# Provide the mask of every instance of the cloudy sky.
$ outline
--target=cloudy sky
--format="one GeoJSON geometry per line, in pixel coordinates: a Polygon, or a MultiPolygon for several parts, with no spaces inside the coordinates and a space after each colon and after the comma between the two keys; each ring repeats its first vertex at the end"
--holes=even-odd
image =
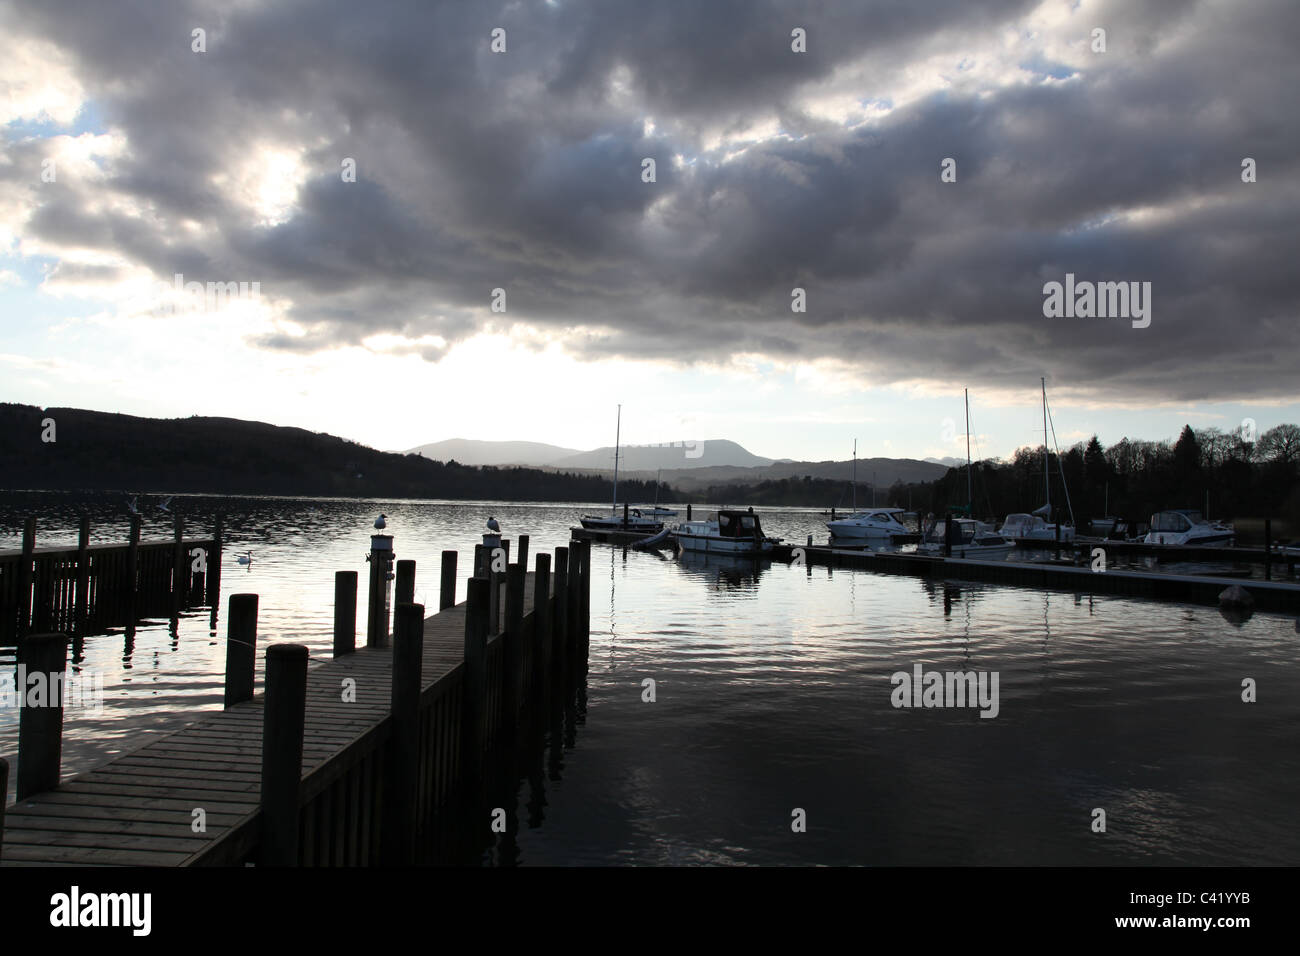
{"type": "Polygon", "coordinates": [[[162,416],[225,415],[307,427],[394,449],[450,437],[536,440],[582,448],[611,443],[617,401],[629,443],[729,437],[768,457],[846,458],[856,437],[861,455],[963,455],[962,387],[970,387],[978,451],[995,456],[1040,440],[1039,376],[1046,376],[1061,446],[1085,436],[1174,438],[1183,423],[1227,429],[1300,420],[1298,304],[1300,13],[1293,0],[820,2],[751,0],[390,2],[0,0],[0,400],[162,416]],[[1150,282],[1150,320],[1044,315],[1044,283],[1150,282]],[[180,282],[250,284],[240,298],[175,292],[180,282]]]}

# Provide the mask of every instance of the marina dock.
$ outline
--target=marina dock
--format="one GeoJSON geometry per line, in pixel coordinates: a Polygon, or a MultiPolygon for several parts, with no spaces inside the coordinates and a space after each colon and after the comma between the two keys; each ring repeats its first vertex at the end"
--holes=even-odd
{"type": "MultiPolygon", "coordinates": [[[[585,671],[589,630],[590,546],[575,542],[550,554],[538,553],[533,573],[518,563],[471,578],[467,600],[453,606],[456,552],[442,552],[443,608],[425,618],[423,606],[404,601],[414,584],[414,562],[399,562],[393,634],[369,628],[366,647],[356,648],[356,572],[338,572],[334,658],[310,663],[303,645],[274,644],[266,651],[265,693],[253,695],[256,597],[232,595],[227,664],[227,707],[94,770],[59,781],[56,739],[20,735],[19,799],[0,816],[0,866],[141,865],[153,866],[405,864],[434,853],[447,824],[488,830],[489,815],[465,819],[480,808],[464,794],[476,792],[489,753],[512,742],[521,722],[553,709],[585,671]]],[[[32,635],[24,643],[67,651],[64,635],[32,635]]],[[[372,591],[370,624],[387,594],[372,591]]],[[[53,715],[27,708],[43,721],[53,715]]]]}

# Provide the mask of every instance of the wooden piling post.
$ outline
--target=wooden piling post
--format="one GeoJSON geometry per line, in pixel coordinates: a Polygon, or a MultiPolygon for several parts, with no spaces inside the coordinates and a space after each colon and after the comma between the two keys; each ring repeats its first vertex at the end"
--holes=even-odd
{"type": "Polygon", "coordinates": [[[335,658],[355,652],[356,644],[356,620],[358,581],[358,573],[353,570],[336,571],[335,580],[334,623],[333,632],[333,654],[335,658]]]}
{"type": "Polygon", "coordinates": [[[1061,555],[1061,523],[1059,511],[1053,509],[1055,536],[1055,560],[1060,561],[1061,555]]]}
{"type": "Polygon", "coordinates": [[[266,650],[266,677],[261,778],[261,828],[260,863],[269,866],[295,866],[298,862],[299,800],[305,719],[308,648],[297,644],[276,644],[266,650]]]}
{"type": "Polygon", "coordinates": [[[423,647],[424,605],[407,602],[395,605],[390,696],[392,731],[381,820],[383,828],[382,855],[385,865],[413,865],[418,825],[417,812],[420,759],[419,743],[420,735],[419,704],[423,647]]]}
{"type": "Polygon", "coordinates": [[[519,564],[510,564],[507,570],[506,579],[505,632],[503,639],[502,655],[502,699],[505,726],[508,734],[513,732],[520,699],[520,687],[522,680],[524,587],[526,568],[519,564]]]}
{"type": "Polygon", "coordinates": [[[567,626],[565,635],[566,655],[572,661],[576,662],[579,650],[579,621],[581,610],[579,596],[581,580],[581,543],[571,540],[568,555],[567,594],[567,626]]]}
{"type": "Polygon", "coordinates": [[[32,620],[34,615],[32,594],[34,555],[36,532],[36,518],[30,517],[24,521],[19,572],[16,634],[20,637],[32,630],[32,620]]]}
{"type": "Polygon", "coordinates": [[[455,601],[457,574],[457,562],[458,556],[456,550],[443,550],[441,560],[439,611],[455,606],[455,601]]]}
{"type": "Polygon", "coordinates": [[[1264,521],[1264,548],[1265,552],[1264,565],[1265,581],[1271,581],[1272,577],[1271,571],[1272,547],[1272,542],[1271,519],[1267,517],[1264,521]]]}
{"type": "Polygon", "coordinates": [[[944,547],[943,551],[945,559],[951,557],[952,553],[952,538],[954,530],[954,522],[950,511],[945,516],[945,526],[944,547]]]}
{"type": "Polygon", "coordinates": [[[130,526],[123,593],[127,607],[128,633],[134,633],[134,627],[137,617],[138,575],[138,555],[141,532],[142,517],[133,514],[130,518],[130,526]]]}
{"type": "Polygon", "coordinates": [[[186,567],[186,555],[183,542],[184,520],[180,514],[174,514],[173,519],[173,562],[171,586],[171,600],[172,618],[177,617],[183,602],[182,595],[188,598],[188,581],[185,573],[186,567]]]}
{"type": "Polygon", "coordinates": [[[232,594],[229,600],[224,705],[227,709],[234,705],[253,698],[257,630],[258,594],[232,594]]]}
{"type": "Polygon", "coordinates": [[[371,535],[371,540],[367,628],[367,647],[387,647],[389,638],[388,575],[394,554],[392,547],[392,535],[371,535]]]}
{"type": "Polygon", "coordinates": [[[465,674],[462,698],[462,764],[470,780],[476,777],[480,763],[486,702],[486,648],[488,633],[488,604],[490,583],[486,577],[475,577],[468,580],[465,622],[464,647],[465,674]]]}
{"type": "Polygon", "coordinates": [[[556,677],[567,672],[569,663],[567,652],[568,629],[569,551],[567,547],[556,547],[553,572],[555,580],[554,611],[552,628],[553,660],[557,664],[556,677]]]}
{"type": "Polygon", "coordinates": [[[76,586],[74,618],[74,631],[79,634],[84,631],[89,612],[89,558],[88,553],[90,534],[90,521],[88,513],[81,513],[79,521],[76,586]]]}
{"type": "Polygon", "coordinates": [[[589,649],[590,620],[591,540],[587,539],[581,543],[582,553],[581,569],[582,573],[579,593],[580,607],[580,632],[584,658],[587,654],[589,649]]]}
{"type": "Polygon", "coordinates": [[[68,639],[66,635],[57,633],[29,634],[18,643],[17,656],[27,676],[28,686],[16,687],[19,698],[19,734],[16,797],[20,801],[31,795],[58,787],[60,774],[64,689],[68,639]],[[44,691],[33,705],[31,697],[39,691],[40,683],[32,684],[31,680],[36,674],[44,684],[44,691]]]}
{"type": "Polygon", "coordinates": [[[218,513],[216,517],[211,551],[207,554],[206,595],[205,603],[215,610],[219,604],[220,594],[220,585],[223,539],[224,513],[218,513]]]}
{"type": "Polygon", "coordinates": [[[550,672],[552,651],[550,591],[550,578],[551,556],[544,552],[537,554],[535,561],[536,565],[534,585],[533,620],[532,638],[533,642],[533,685],[536,689],[542,686],[545,676],[550,672]]]}
{"type": "Polygon", "coordinates": [[[7,800],[7,792],[10,767],[7,759],[0,757],[0,859],[3,859],[3,848],[5,807],[7,800]]]}
{"type": "Polygon", "coordinates": [[[692,506],[689,502],[687,505],[687,521],[692,520],[692,506]]]}
{"type": "Polygon", "coordinates": [[[516,559],[516,563],[526,570],[528,561],[530,536],[526,534],[522,534],[518,536],[518,543],[516,559]]]}
{"type": "Polygon", "coordinates": [[[474,550],[474,558],[472,574],[473,577],[486,577],[490,564],[490,558],[488,555],[488,549],[483,544],[476,544],[474,550]]]}
{"type": "Polygon", "coordinates": [[[629,521],[629,503],[625,501],[623,511],[623,516],[622,527],[625,532],[627,530],[629,521]]]}
{"type": "Polygon", "coordinates": [[[394,606],[414,603],[414,598],[416,563],[413,559],[396,561],[396,575],[394,599],[394,606]]]}

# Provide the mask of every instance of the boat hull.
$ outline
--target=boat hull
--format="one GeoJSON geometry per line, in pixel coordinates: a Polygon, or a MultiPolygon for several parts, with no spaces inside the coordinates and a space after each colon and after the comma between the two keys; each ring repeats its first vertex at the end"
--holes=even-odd
{"type": "Polygon", "coordinates": [[[774,544],[766,540],[756,542],[751,539],[729,539],[721,536],[685,533],[679,530],[675,535],[677,541],[682,550],[695,553],[731,555],[758,555],[770,553],[774,544]]]}
{"type": "Polygon", "coordinates": [[[622,531],[646,533],[653,533],[661,531],[663,527],[662,522],[641,518],[629,518],[626,522],[620,517],[606,517],[584,516],[580,520],[582,527],[588,530],[607,531],[622,531]]]}

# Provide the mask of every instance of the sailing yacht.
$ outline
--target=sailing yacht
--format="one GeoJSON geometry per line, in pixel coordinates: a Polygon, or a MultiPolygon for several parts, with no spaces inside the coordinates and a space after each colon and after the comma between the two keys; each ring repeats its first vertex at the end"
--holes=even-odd
{"type": "Polygon", "coordinates": [[[583,515],[580,520],[583,528],[590,530],[602,530],[606,531],[619,530],[652,533],[662,530],[662,522],[653,517],[646,516],[638,509],[629,509],[627,519],[618,511],[618,477],[619,449],[621,437],[621,403],[618,407],[616,423],[616,440],[614,464],[613,499],[609,516],[595,515],[583,515]]]}
{"type": "MultiPolygon", "coordinates": [[[[1015,545],[993,530],[991,526],[972,517],[958,517],[953,519],[954,538],[951,544],[951,556],[960,558],[973,557],[997,557],[1007,555],[1015,545]]],[[[918,554],[935,555],[944,553],[947,527],[945,520],[931,518],[917,547],[918,554]]],[[[966,422],[968,505],[963,509],[955,508],[949,510],[964,510],[968,515],[973,513],[973,486],[971,474],[969,409],[968,390],[966,396],[966,422]]]]}
{"type": "MultiPolygon", "coordinates": [[[[1050,466],[1045,388],[1045,378],[1041,378],[1043,405],[1045,504],[1031,513],[1009,514],[997,534],[1018,544],[1034,546],[1047,542],[1054,542],[1057,538],[1057,524],[1049,522],[1052,512],[1050,497],[1050,466]]],[[[1075,535],[1074,524],[1061,524],[1059,541],[1073,543],[1075,535]]],[[[1061,476],[1064,487],[1064,475],[1062,471],[1061,476]]],[[[1058,471],[1060,466],[1058,455],[1058,471]]]]}

